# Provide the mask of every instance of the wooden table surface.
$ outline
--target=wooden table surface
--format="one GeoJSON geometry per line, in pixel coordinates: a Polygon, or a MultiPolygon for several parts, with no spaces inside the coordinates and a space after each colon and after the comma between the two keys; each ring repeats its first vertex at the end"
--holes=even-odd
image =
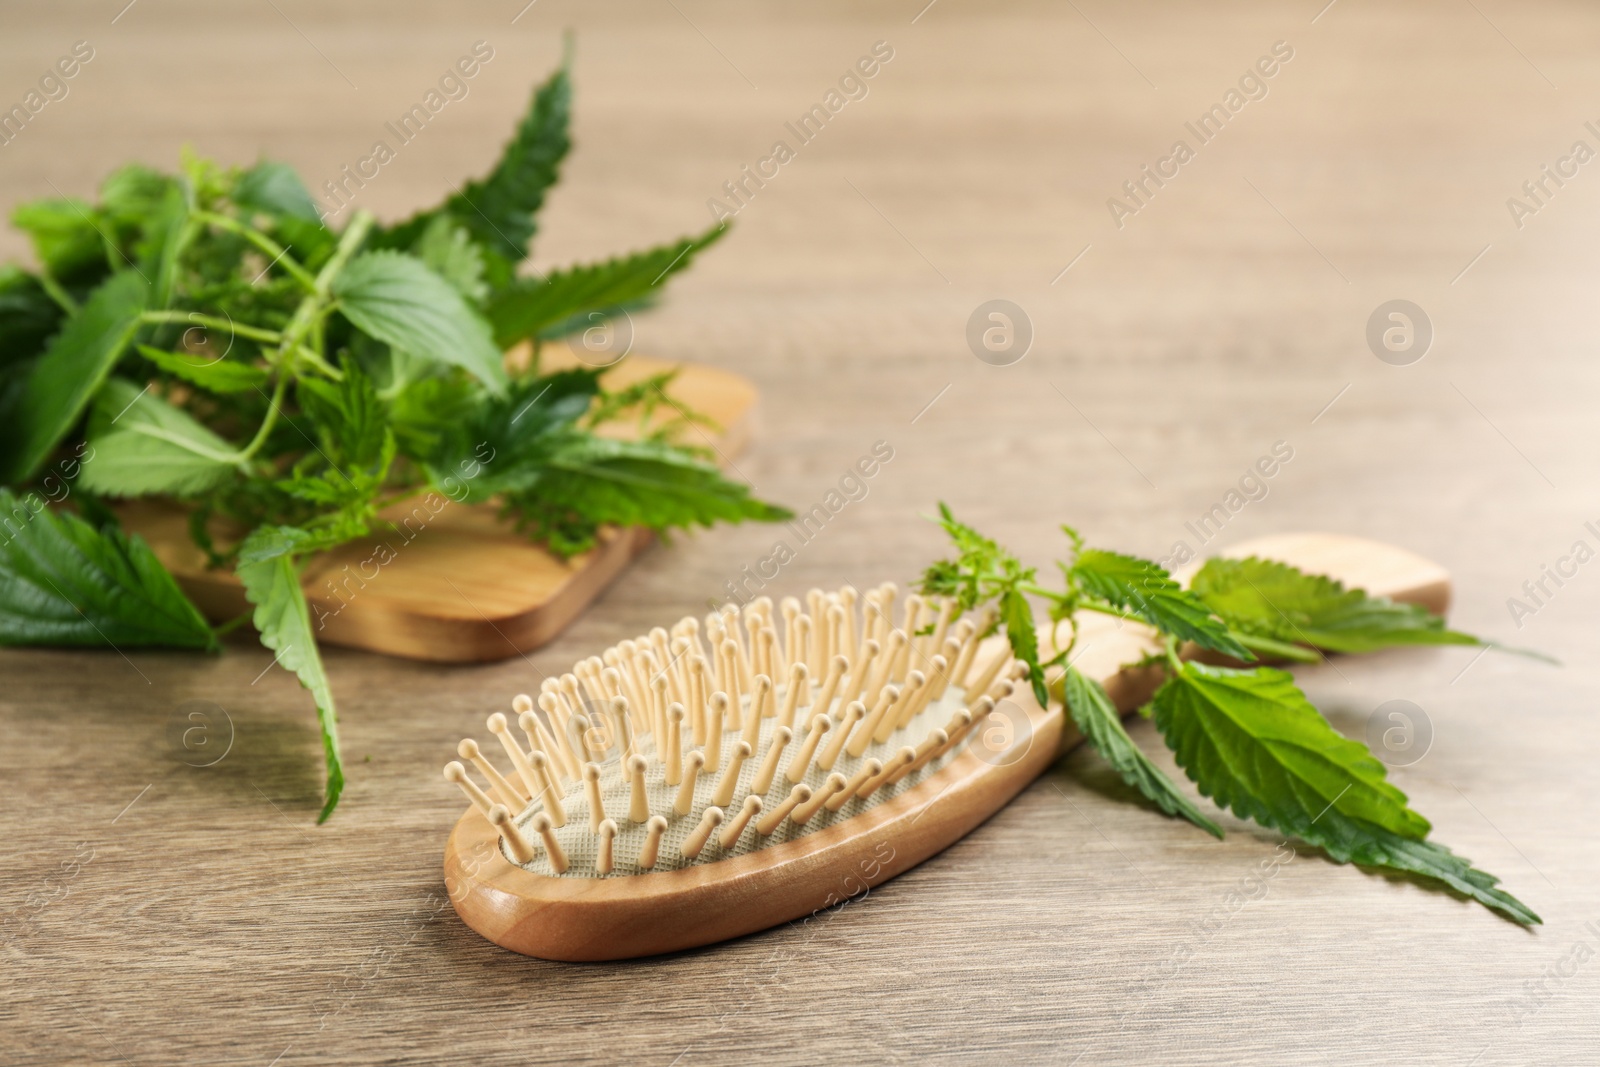
{"type": "MultiPolygon", "coordinates": [[[[702,605],[773,543],[771,529],[721,529],[654,550],[555,645],[488,666],[448,669],[335,650],[328,656],[352,783],[333,821],[315,827],[322,771],[309,698],[248,639],[219,655],[22,651],[0,654],[4,965],[0,973],[0,1058],[12,1063],[635,1062],[640,1064],[882,1062],[1497,1064],[1593,1062],[1600,1048],[1595,629],[1600,566],[1583,567],[1520,621],[1506,603],[1580,540],[1600,547],[1594,441],[1600,168],[1560,162],[1579,139],[1600,148],[1599,10],[1573,2],[1163,4],[923,2],[781,6],[670,0],[604,6],[525,1],[201,4],[195,0],[27,1],[0,12],[0,102],[8,106],[80,39],[95,57],[0,155],[0,200],[83,193],[126,158],[171,167],[182,145],[241,164],[262,153],[294,163],[316,188],[355,161],[479,39],[495,49],[479,76],[357,196],[384,218],[437,198],[487,164],[574,26],[577,147],[546,213],[538,264],[593,258],[704,226],[708,199],[783,138],[797,153],[739,212],[735,230],[638,323],[638,349],[740,369],[766,397],[755,443],[736,465],[767,496],[807,509],[881,439],[894,457],[768,587],[777,596],[833,581],[907,580],[942,546],[925,515],[939,499],[1041,565],[1062,548],[1062,520],[1113,546],[1162,555],[1278,441],[1294,456],[1211,545],[1300,528],[1355,532],[1403,544],[1452,568],[1461,627],[1561,656],[1565,667],[1456,650],[1391,653],[1299,672],[1312,696],[1355,737],[1385,700],[1413,700],[1432,722],[1431,751],[1392,775],[1447,843],[1497,874],[1548,921],[1530,933],[1447,895],[1301,853],[1238,907],[1232,896],[1278,841],[1229,817],[1224,844],[1142,807],[1090,752],[1076,751],[968,839],[895,881],[816,920],[681,956],[622,965],[564,966],[509,955],[471,933],[444,903],[439,856],[462,800],[437,777],[456,740],[555,665],[702,605]],[[1369,314],[1392,298],[1420,304],[1436,333],[1425,359],[1402,367],[1379,361],[1364,339],[1369,314]],[[979,361],[964,338],[974,308],[997,297],[1022,306],[1035,334],[1025,359],[1004,367],[979,361]],[[881,40],[894,56],[808,145],[785,131],[881,40]],[[1293,57],[1205,144],[1186,129],[1278,43],[1293,57]],[[232,749],[212,767],[188,767],[172,734],[191,701],[207,702],[232,749]],[[1118,227],[1106,202],[1182,138],[1195,153],[1118,227]],[[1544,164],[1577,173],[1525,197],[1544,164]]],[[[1133,736],[1165,753],[1143,722],[1133,736]]],[[[26,254],[8,231],[0,255],[26,254]]]]}

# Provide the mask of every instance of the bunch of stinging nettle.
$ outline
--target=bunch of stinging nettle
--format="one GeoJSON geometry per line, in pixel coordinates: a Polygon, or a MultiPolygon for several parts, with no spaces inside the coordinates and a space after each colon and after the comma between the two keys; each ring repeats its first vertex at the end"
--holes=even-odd
{"type": "Polygon", "coordinates": [[[31,238],[39,268],[0,267],[0,486],[0,595],[0,644],[217,648],[217,636],[142,540],[121,530],[105,498],[164,497],[190,507],[192,537],[216,568],[232,568],[244,585],[262,641],[315,697],[328,766],[323,819],[334,809],[343,785],[333,701],[298,576],[305,558],[385,526],[382,509],[447,484],[457,502],[493,502],[529,536],[564,556],[590,548],[603,524],[668,529],[789,516],[725,477],[699,452],[674,442],[689,411],[632,441],[595,434],[601,423],[650,419],[664,402],[670,374],[612,391],[598,369],[539,372],[538,345],[650,300],[665,280],[723,234],[721,227],[626,257],[520,278],[538,211],[569,147],[570,79],[565,64],[541,86],[494,169],[438,206],[389,227],[357,213],[340,233],[329,229],[294,171],[271,161],[240,171],[188,156],[175,176],[130,164],[105,180],[97,203],[62,198],[23,204],[11,220],[31,238]],[[529,368],[508,373],[502,351],[531,338],[534,355],[529,368]]]}
{"type": "Polygon", "coordinates": [[[1394,647],[1488,644],[1473,636],[1446,628],[1442,617],[1259,557],[1209,559],[1184,588],[1158,563],[1086,545],[1076,530],[1063,525],[1072,553],[1059,564],[1060,590],[1039,585],[1036,571],[997,543],[959,521],[941,504],[940,520],[957,554],[928,567],[919,586],[924,594],[954,597],[964,611],[986,604],[1018,659],[1027,666],[1033,692],[1043,706],[1055,687],[1081,733],[1127,782],[1167,815],[1181,816],[1220,839],[1224,832],[1133,742],[1105,688],[1070,665],[1078,642],[1077,613],[1094,612],[1144,623],[1154,630],[1160,649],[1127,666],[1162,670],[1165,680],[1138,713],[1151,719],[1187,776],[1220,807],[1316,846],[1336,862],[1386,868],[1433,880],[1525,926],[1543,921],[1529,907],[1497,885],[1497,878],[1427,837],[1431,829],[1365,745],[1340,735],[1284,671],[1261,661],[1320,662],[1323,652],[1359,653],[1394,647]],[[1054,654],[1043,659],[1030,596],[1046,602],[1050,621],[1068,632],[1064,641],[1057,632],[1054,654]],[[1180,656],[1186,650],[1243,663],[1239,666],[1210,665],[1180,656]]]}

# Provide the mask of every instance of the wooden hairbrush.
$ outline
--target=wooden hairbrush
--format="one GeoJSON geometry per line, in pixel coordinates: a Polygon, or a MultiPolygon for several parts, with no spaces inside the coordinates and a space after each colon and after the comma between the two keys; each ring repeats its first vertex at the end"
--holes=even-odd
{"type": "MultiPolygon", "coordinates": [[[[504,948],[551,960],[588,961],[646,956],[714,943],[810,914],[879,884],[949,846],[997,811],[1080,738],[1058,704],[1040,708],[1001,636],[979,641],[985,620],[956,619],[951,605],[898,594],[890,583],[863,594],[851,587],[773,604],[767,597],[621,643],[513,702],[513,715],[491,714],[487,725],[511,770],[503,774],[473,740],[464,740],[445,773],[474,803],[448,838],[445,879],[454,907],[469,926],[504,948]],[[478,786],[463,763],[473,764],[489,787],[478,786]]],[[[1271,537],[1241,545],[1228,553],[1273,559],[1442,614],[1450,596],[1446,570],[1401,549],[1357,538],[1304,533],[1271,537]]],[[[1079,617],[1079,670],[1100,682],[1125,713],[1145,701],[1161,678],[1157,669],[1118,670],[1156,645],[1143,625],[1087,613],[1079,617]]]]}

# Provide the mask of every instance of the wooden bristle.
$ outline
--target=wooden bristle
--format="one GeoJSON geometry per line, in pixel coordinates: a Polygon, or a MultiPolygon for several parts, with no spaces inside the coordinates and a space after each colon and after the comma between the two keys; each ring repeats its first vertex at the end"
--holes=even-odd
{"type": "Polygon", "coordinates": [[[847,781],[844,775],[837,772],[829,775],[821,789],[814,792],[810,798],[795,808],[790,814],[790,819],[798,826],[804,826],[816,815],[829,798],[845,788],[847,781]]]}
{"type": "Polygon", "coordinates": [[[824,734],[831,728],[832,722],[827,713],[823,712],[813,716],[805,738],[792,759],[786,773],[788,780],[793,783],[798,783],[804,779],[817,748],[824,734]]]}
{"type": "Polygon", "coordinates": [[[548,861],[553,871],[558,875],[564,873],[569,868],[569,862],[553,831],[551,819],[543,812],[534,815],[529,825],[540,837],[545,849],[548,861]]]}
{"type": "Polygon", "coordinates": [[[730,849],[734,847],[745,828],[762,809],[763,803],[760,797],[753,794],[746,797],[740,809],[719,834],[719,842],[724,849],[730,849]]]}
{"type": "Polygon", "coordinates": [[[667,731],[665,753],[662,761],[664,766],[664,782],[669,785],[678,785],[682,777],[682,743],[683,725],[686,714],[683,704],[674,702],[667,709],[667,731]]]}
{"type": "Polygon", "coordinates": [[[785,799],[775,808],[761,817],[756,824],[757,832],[763,836],[770,836],[796,807],[810,798],[812,794],[810,787],[800,784],[793,787],[785,799]]]}
{"type": "Polygon", "coordinates": [[[724,813],[720,807],[712,806],[705,809],[700,821],[690,833],[681,846],[681,852],[684,858],[691,860],[697,858],[704,847],[711,834],[724,819],[724,813]]]}
{"type": "Polygon", "coordinates": [[[464,766],[460,762],[452,761],[444,765],[444,780],[457,784],[475,807],[486,816],[495,805],[494,801],[468,777],[464,766]]]}
{"type": "Polygon", "coordinates": [[[552,777],[554,765],[546,756],[545,752],[535,751],[529,754],[529,763],[541,782],[539,797],[543,802],[545,811],[549,813],[554,826],[561,827],[565,825],[567,820],[562,798],[563,792],[552,777]]]}
{"type": "Polygon", "coordinates": [[[741,740],[731,750],[728,763],[717,783],[712,800],[713,805],[725,806],[731,802],[743,763],[754,751],[750,742],[741,740]]]}
{"type": "Polygon", "coordinates": [[[894,775],[914,761],[916,757],[916,750],[910,746],[904,746],[885,764],[882,771],[876,776],[867,780],[860,789],[857,795],[864,800],[870,797],[894,775]]]}
{"type": "Polygon", "coordinates": [[[488,814],[489,819],[500,832],[514,861],[520,864],[530,863],[535,857],[536,851],[515,825],[508,810],[504,805],[497,804],[492,806],[488,814]]]}
{"type": "Polygon", "coordinates": [[[554,874],[573,873],[556,833],[584,858],[581,877],[602,877],[716,861],[731,851],[809,834],[913,788],[964,749],[997,703],[1026,681],[1027,669],[999,642],[983,643],[994,614],[962,619],[958,599],[901,590],[888,582],[873,587],[808,590],[804,597],[762,597],[630,637],[541,681],[536,694],[517,694],[510,714],[490,713],[485,721],[510,763],[504,775],[470,737],[443,773],[501,833],[505,854],[528,866],[542,849],[554,874]],[[669,829],[676,847],[662,852],[669,829]]]}
{"type": "Polygon", "coordinates": [[[792,739],[792,729],[781,725],[775,728],[766,753],[751,786],[752,792],[765,795],[776,775],[784,748],[792,739]]]}
{"type": "Polygon", "coordinates": [[[742,738],[754,746],[759,737],[762,721],[768,703],[772,695],[772,679],[765,673],[755,675],[749,712],[744,719],[742,738]]]}
{"type": "Polygon", "coordinates": [[[852,758],[860,758],[874,739],[900,692],[896,686],[886,686],[879,695],[870,713],[863,724],[855,733],[855,738],[847,749],[852,758]]]}
{"type": "Polygon", "coordinates": [[[630,780],[630,803],[629,820],[634,823],[641,823],[650,819],[650,814],[644,774],[649,764],[643,756],[635,755],[629,758],[626,765],[630,780]]]}
{"type": "Polygon", "coordinates": [[[699,773],[708,761],[702,752],[697,751],[691,753],[686,760],[683,780],[675,799],[674,810],[678,816],[688,815],[692,808],[695,788],[699,773]]]}
{"type": "Polygon", "coordinates": [[[856,794],[867,781],[881,773],[884,764],[873,757],[863,761],[859,769],[846,783],[845,787],[826,802],[825,806],[827,810],[837,812],[856,794]]]}
{"type": "Polygon", "coordinates": [[[600,786],[601,768],[596,764],[591,762],[584,765],[582,774],[589,811],[591,832],[597,832],[600,823],[606,818],[600,786]]]}
{"type": "Polygon", "coordinates": [[[834,730],[817,761],[817,766],[824,770],[831,771],[843,751],[851,733],[867,715],[866,706],[858,700],[851,703],[840,721],[840,725],[834,730]]]}
{"type": "Polygon", "coordinates": [[[614,865],[614,841],[618,831],[618,826],[612,819],[605,819],[599,825],[595,868],[597,875],[603,876],[611,873],[614,865]]]}
{"type": "Polygon", "coordinates": [[[521,811],[526,799],[517,790],[487,759],[482,753],[477,743],[471,739],[463,739],[458,746],[458,755],[474,764],[489,781],[494,792],[508,809],[521,811]]]}
{"type": "Polygon", "coordinates": [[[648,870],[654,867],[657,861],[661,839],[668,826],[667,820],[659,815],[651,817],[647,824],[646,839],[637,857],[637,863],[640,868],[648,870]]]}
{"type": "MultiPolygon", "coordinates": [[[[808,669],[804,663],[797,661],[792,664],[783,702],[777,717],[780,726],[792,728],[796,712],[807,689],[808,669]]],[[[806,699],[805,704],[810,705],[810,700],[806,699]]]]}
{"type": "Polygon", "coordinates": [[[724,692],[717,692],[712,694],[708,707],[707,726],[708,736],[704,751],[705,755],[705,765],[714,773],[721,768],[721,750],[724,733],[728,726],[727,719],[730,702],[729,698],[724,692]]]}

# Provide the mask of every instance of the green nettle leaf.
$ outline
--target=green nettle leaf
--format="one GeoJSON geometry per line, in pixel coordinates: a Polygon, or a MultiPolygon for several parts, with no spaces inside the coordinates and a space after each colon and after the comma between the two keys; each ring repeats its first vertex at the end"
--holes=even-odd
{"type": "Polygon", "coordinates": [[[487,310],[498,343],[503,347],[532,336],[562,336],[594,325],[589,316],[602,314],[649,299],[659,290],[666,278],[688,267],[697,253],[722,237],[728,227],[719,225],[701,234],[624,257],[550,272],[545,277],[518,279],[495,293],[487,310]]]}
{"type": "Polygon", "coordinates": [[[233,192],[233,200],[242,207],[273,216],[292,218],[320,225],[321,219],[314,200],[293,168],[281,162],[263,160],[242,174],[233,192]]]}
{"type": "Polygon", "coordinates": [[[325,821],[337,804],[344,785],[334,700],[317,647],[313,626],[293,555],[309,539],[305,532],[291,527],[263,527],[253,532],[240,547],[237,573],[254,608],[253,620],[264,646],[275,652],[277,663],[297,676],[302,686],[312,693],[317,709],[326,765],[325,800],[318,821],[325,821]]]}
{"type": "Polygon", "coordinates": [[[144,165],[135,163],[119,168],[103,181],[100,188],[101,208],[119,231],[142,228],[147,218],[157,213],[165,201],[169,190],[178,187],[176,180],[144,165]]]}
{"type": "Polygon", "coordinates": [[[502,354],[493,342],[488,326],[453,287],[416,257],[387,250],[357,255],[334,280],[333,289],[344,317],[369,336],[415,356],[465,368],[497,394],[504,394],[507,383],[502,354]]]}
{"type": "Polygon", "coordinates": [[[1434,878],[1520,923],[1538,923],[1540,918],[1510,894],[1494,887],[1498,880],[1439,845],[1423,841],[1431,826],[1408,806],[1405,795],[1386,780],[1384,767],[1362,745],[1341,737],[1313,707],[1287,672],[1271,668],[1235,670],[1188,662],[1160,688],[1153,700],[1155,721],[1184,770],[1204,794],[1235,813],[1317,845],[1336,861],[1394,868],[1434,878]]]}
{"type": "Polygon", "coordinates": [[[939,561],[927,568],[918,587],[924,595],[956,597],[962,611],[971,610],[979,604],[1034,579],[1035,569],[1024,567],[1016,557],[970,526],[958,521],[945,503],[940,502],[938,522],[950,537],[958,553],[958,559],[939,561]]]}
{"type": "Polygon", "coordinates": [[[84,460],[79,484],[89,491],[110,496],[137,496],[152,493],[169,493],[184,496],[200,493],[223,483],[238,471],[243,457],[231,445],[182,410],[125,380],[111,379],[97,398],[90,443],[92,454],[84,460]]]}
{"type": "Polygon", "coordinates": [[[1208,560],[1190,582],[1191,590],[1238,631],[1334,652],[1357,653],[1404,645],[1481,645],[1479,638],[1446,628],[1444,619],[1417,605],[1402,604],[1355,589],[1347,589],[1335,579],[1305,573],[1287,564],[1258,558],[1228,559],[1218,557],[1208,560]]]}
{"type": "Polygon", "coordinates": [[[15,409],[0,414],[0,481],[15,483],[26,480],[72,427],[136,332],[148,290],[143,280],[132,271],[117,274],[102,284],[76,314],[72,315],[36,363],[15,402],[15,409]]]}
{"type": "Polygon", "coordinates": [[[382,247],[408,247],[439,215],[447,215],[466,228],[495,261],[495,284],[510,281],[511,266],[526,258],[546,192],[557,181],[559,165],[571,146],[568,131],[572,88],[565,63],[535,91],[531,105],[492,171],[480,180],[473,181],[439,207],[415,216],[379,237],[382,247]]]}
{"type": "Polygon", "coordinates": [[[793,513],[752,497],[748,485],[728,480],[717,468],[672,447],[658,442],[616,440],[574,435],[549,459],[532,488],[508,498],[508,507],[540,536],[549,535],[555,547],[568,553],[590,547],[599,524],[642,526],[657,531],[711,525],[716,522],[781,521],[793,513]]]}
{"type": "Polygon", "coordinates": [[[106,239],[96,221],[96,208],[80,199],[43,199],[22,204],[15,208],[11,217],[12,224],[29,235],[37,257],[52,276],[62,280],[72,280],[86,272],[96,272],[106,267],[106,239]]]}
{"type": "Polygon", "coordinates": [[[136,243],[140,273],[151,280],[153,291],[149,299],[149,305],[164,310],[170,303],[176,283],[181,254],[199,231],[199,225],[192,220],[189,198],[184,189],[174,183],[168,187],[162,201],[144,221],[143,238],[136,243]]]}
{"type": "Polygon", "coordinates": [[[45,501],[31,494],[20,496],[0,488],[0,644],[15,646],[57,645],[111,647],[160,646],[213,650],[218,646],[212,630],[141,538],[112,527],[97,529],[73,514],[48,510],[45,501]]]}
{"type": "Polygon", "coordinates": [[[410,249],[411,253],[446,280],[464,297],[475,305],[482,305],[489,295],[489,287],[485,279],[485,254],[482,247],[474,242],[465,228],[447,216],[439,216],[430,223],[410,249]]]}
{"type": "Polygon", "coordinates": [[[1189,797],[1137,747],[1124,728],[1119,713],[1102,686],[1069,666],[1065,682],[1065,696],[1067,708],[1079,729],[1101,755],[1120,775],[1126,783],[1136,789],[1166,814],[1182,816],[1220,840],[1224,835],[1220,827],[1202,813],[1189,797]]]}
{"type": "Polygon", "coordinates": [[[51,335],[57,331],[63,312],[34,276],[12,265],[0,265],[0,375],[11,375],[20,363],[38,355],[51,335]]]}
{"type": "Polygon", "coordinates": [[[364,468],[377,461],[384,451],[389,434],[385,409],[369,377],[356,362],[347,359],[343,366],[343,380],[337,383],[314,379],[303,379],[297,383],[297,397],[302,408],[311,415],[324,431],[325,441],[337,457],[364,468]]]}
{"type": "Polygon", "coordinates": [[[452,477],[465,482],[465,492],[450,494],[463,502],[481,502],[499,494],[527,489],[538,481],[552,455],[573,440],[575,423],[587,412],[600,390],[598,372],[579,368],[514,382],[506,397],[489,399],[457,426],[443,434],[444,444],[425,459],[435,485],[443,485],[452,477]]]}
{"type": "Polygon", "coordinates": [[[1000,614],[1012,652],[1028,669],[1032,690],[1041,707],[1048,706],[1049,696],[1038,654],[1038,641],[1032,608],[1025,595],[1013,588],[1003,593],[1000,599],[1000,614]]]}
{"type": "Polygon", "coordinates": [[[162,350],[144,345],[138,345],[137,350],[160,369],[210,392],[224,395],[255,391],[265,386],[269,380],[268,372],[264,368],[235,360],[162,350]]]}
{"type": "Polygon", "coordinates": [[[1101,549],[1086,549],[1078,553],[1068,573],[1086,591],[1143,620],[1162,632],[1247,662],[1255,657],[1229,633],[1225,625],[1213,618],[1213,610],[1191,592],[1185,590],[1157,563],[1101,549]]]}

